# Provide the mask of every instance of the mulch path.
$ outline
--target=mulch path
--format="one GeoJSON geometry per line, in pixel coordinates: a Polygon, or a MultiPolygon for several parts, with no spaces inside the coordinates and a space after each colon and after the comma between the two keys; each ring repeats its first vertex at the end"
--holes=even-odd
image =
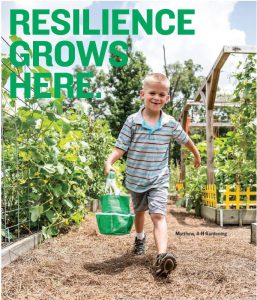
{"type": "Polygon", "coordinates": [[[256,247],[250,243],[250,226],[226,226],[222,228],[215,224],[196,217],[191,213],[185,212],[185,208],[179,208],[174,205],[169,205],[167,219],[169,230],[169,250],[177,256],[178,267],[171,275],[169,280],[157,280],[152,273],[152,264],[156,254],[152,232],[151,221],[147,213],[145,230],[148,238],[146,255],[135,257],[131,254],[132,245],[134,240],[134,231],[128,236],[101,236],[98,231],[94,214],[88,215],[85,221],[78,227],[74,227],[67,233],[47,241],[9,265],[2,270],[2,299],[55,300],[69,299],[73,300],[102,299],[132,300],[161,299],[183,300],[188,299],[247,300],[256,299],[256,247]]]}

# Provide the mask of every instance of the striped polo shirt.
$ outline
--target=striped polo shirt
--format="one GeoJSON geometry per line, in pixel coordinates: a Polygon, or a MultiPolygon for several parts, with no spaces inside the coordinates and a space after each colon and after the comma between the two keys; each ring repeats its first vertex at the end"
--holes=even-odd
{"type": "Polygon", "coordinates": [[[187,144],[189,137],[182,128],[179,122],[178,122],[172,117],[161,111],[161,117],[153,129],[144,121],[142,114],[143,106],[138,112],[129,116],[123,126],[116,142],[115,146],[127,152],[125,185],[129,190],[140,193],[144,192],[152,188],[163,187],[168,187],[169,183],[169,171],[168,164],[170,139],[175,139],[180,144],[187,144]]]}

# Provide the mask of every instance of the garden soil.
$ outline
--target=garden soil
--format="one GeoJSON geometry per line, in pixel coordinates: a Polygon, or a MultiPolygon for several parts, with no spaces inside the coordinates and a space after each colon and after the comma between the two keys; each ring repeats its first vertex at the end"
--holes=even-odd
{"type": "Polygon", "coordinates": [[[212,223],[196,217],[191,213],[186,212],[184,208],[179,208],[170,204],[168,208],[167,220],[169,229],[169,250],[177,256],[178,267],[171,274],[168,280],[160,280],[153,277],[152,266],[156,253],[152,231],[152,225],[148,213],[146,217],[147,250],[145,255],[136,257],[131,254],[132,245],[134,241],[134,230],[131,235],[121,236],[104,236],[99,234],[94,214],[88,215],[83,223],[78,227],[73,226],[69,232],[47,241],[9,265],[2,270],[2,299],[55,300],[69,299],[74,300],[106,300],[110,299],[125,300],[167,299],[178,300],[190,299],[245,300],[256,299],[256,262],[255,255],[256,247],[250,243],[250,226],[226,226],[222,228],[212,223]]]}

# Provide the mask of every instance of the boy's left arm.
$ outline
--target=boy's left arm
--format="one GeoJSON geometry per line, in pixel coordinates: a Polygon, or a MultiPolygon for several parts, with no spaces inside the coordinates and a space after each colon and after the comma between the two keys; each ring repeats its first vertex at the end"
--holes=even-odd
{"type": "Polygon", "coordinates": [[[198,150],[192,140],[189,137],[189,141],[185,144],[184,145],[185,147],[191,151],[194,155],[194,166],[195,168],[199,168],[201,165],[201,158],[198,150]]]}

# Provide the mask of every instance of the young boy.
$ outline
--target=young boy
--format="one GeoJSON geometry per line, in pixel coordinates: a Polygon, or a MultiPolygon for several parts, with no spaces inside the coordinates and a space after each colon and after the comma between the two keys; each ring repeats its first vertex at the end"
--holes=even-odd
{"type": "Polygon", "coordinates": [[[167,252],[167,243],[168,237],[167,233],[166,210],[169,176],[168,160],[169,154],[169,143],[171,138],[184,145],[194,154],[194,165],[197,169],[201,163],[199,152],[190,138],[184,131],[179,123],[172,117],[164,113],[162,109],[170,99],[169,94],[169,81],[163,74],[157,73],[152,73],[145,78],[143,82],[143,88],[139,94],[144,100],[144,104],[138,112],[129,116],[123,126],[115,145],[116,148],[113,150],[105,164],[105,174],[108,174],[110,170],[113,170],[112,164],[127,151],[126,172],[125,186],[131,191],[133,205],[135,213],[135,224],[136,236],[134,246],[134,254],[139,255],[144,254],[146,238],[144,231],[144,215],[146,210],[148,210],[154,227],[153,232],[158,254],[156,260],[154,267],[156,276],[167,277],[170,272],[176,267],[176,259],[174,255],[167,252]]]}

